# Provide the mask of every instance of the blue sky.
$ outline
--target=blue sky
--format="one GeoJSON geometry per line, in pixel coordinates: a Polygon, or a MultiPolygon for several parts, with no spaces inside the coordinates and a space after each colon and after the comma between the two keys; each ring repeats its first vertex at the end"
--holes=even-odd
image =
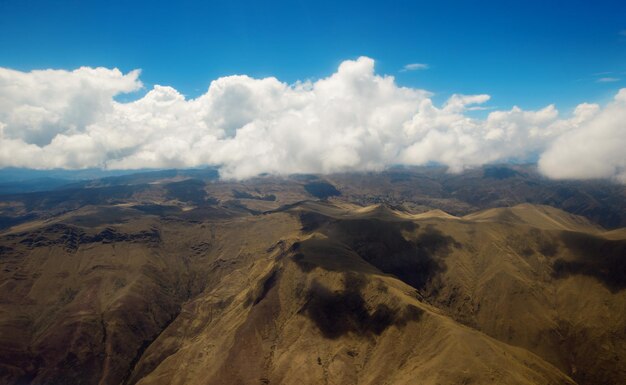
{"type": "Polygon", "coordinates": [[[376,73],[395,75],[400,85],[423,88],[435,93],[435,102],[443,101],[452,93],[485,93],[493,95],[489,105],[498,108],[510,108],[513,104],[532,110],[554,102],[563,113],[582,101],[605,102],[620,88],[626,86],[626,11],[626,1],[579,1],[471,1],[387,1],[383,2],[351,1],[108,1],[64,1],[0,0],[0,66],[21,70],[52,68],[72,69],[81,66],[117,67],[124,71],[142,68],[141,79],[147,87],[156,84],[169,85],[192,97],[203,93],[211,80],[223,75],[246,74],[256,77],[274,76],[286,82],[324,77],[334,72],[341,61],[365,55],[376,59],[376,73]],[[426,63],[429,69],[399,72],[408,63],[426,63]],[[599,83],[599,78],[621,79],[599,83]]]}

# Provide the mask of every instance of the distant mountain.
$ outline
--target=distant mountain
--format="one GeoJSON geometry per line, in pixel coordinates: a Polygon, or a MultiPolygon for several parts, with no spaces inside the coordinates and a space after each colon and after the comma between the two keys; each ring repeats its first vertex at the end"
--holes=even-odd
{"type": "Polygon", "coordinates": [[[138,170],[112,170],[92,169],[70,170],[62,169],[40,170],[21,168],[0,168],[0,182],[4,183],[9,182],[18,182],[44,178],[57,179],[70,181],[94,179],[110,176],[115,176],[131,174],[136,174],[138,170]]]}
{"type": "Polygon", "coordinates": [[[0,182],[0,195],[16,194],[34,192],[55,190],[63,186],[66,186],[72,183],[72,181],[47,177],[46,177],[17,181],[0,182]]]}
{"type": "Polygon", "coordinates": [[[553,181],[541,176],[533,165],[521,166],[501,165],[469,170],[460,174],[449,174],[439,167],[397,168],[379,173],[352,173],[323,176],[309,175],[296,175],[282,178],[269,176],[259,177],[244,181],[219,181],[217,170],[212,168],[188,170],[162,170],[76,181],[64,181],[54,180],[39,184],[33,179],[0,185],[0,228],[24,222],[34,217],[43,218],[87,205],[119,203],[156,203],[208,205],[212,204],[260,212],[308,199],[328,199],[368,205],[382,203],[416,213],[438,208],[457,216],[483,209],[497,207],[508,207],[523,203],[528,203],[553,206],[574,214],[581,215],[608,229],[626,227],[626,186],[607,181],[553,181]]]}
{"type": "Polygon", "coordinates": [[[15,168],[2,168],[0,172],[0,195],[54,190],[63,187],[67,188],[89,186],[96,181],[102,185],[118,185],[148,183],[152,181],[174,176],[194,177],[206,180],[215,180],[218,176],[217,169],[213,168],[178,170],[103,170],[99,169],[67,170],[60,169],[46,170],[38,170],[15,168]]]}

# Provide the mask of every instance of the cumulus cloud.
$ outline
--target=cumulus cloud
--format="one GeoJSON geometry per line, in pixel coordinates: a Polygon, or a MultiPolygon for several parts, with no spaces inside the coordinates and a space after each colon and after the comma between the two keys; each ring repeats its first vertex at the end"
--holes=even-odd
{"type": "Polygon", "coordinates": [[[573,122],[572,127],[557,138],[540,157],[539,164],[540,170],[549,177],[558,178],[584,179],[591,178],[614,178],[621,182],[626,184],[626,156],[624,152],[626,148],[626,89],[621,89],[610,104],[602,109],[596,105],[583,104],[577,107],[575,114],[581,116],[578,122],[573,122]]]}
{"type": "Polygon", "coordinates": [[[375,74],[373,59],[363,57],[343,62],[334,74],[320,80],[287,84],[275,78],[256,79],[246,76],[229,76],[213,80],[204,94],[194,99],[187,99],[174,88],[157,85],[138,100],[126,103],[116,102],[114,96],[140,89],[139,70],[123,74],[119,70],[82,68],[74,71],[43,71],[23,72],[0,69],[0,167],[12,166],[44,169],[97,167],[119,169],[186,167],[216,165],[225,178],[246,178],[260,174],[325,173],[348,171],[377,171],[396,164],[419,165],[434,163],[446,165],[454,172],[492,162],[540,160],[540,169],[553,178],[609,177],[624,181],[624,158],[615,148],[624,147],[625,91],[621,91],[610,105],[581,104],[570,117],[561,117],[553,104],[530,112],[516,107],[509,110],[490,112],[485,119],[472,118],[467,112],[484,106],[490,95],[453,95],[440,107],[434,104],[428,91],[398,86],[393,77],[375,74]],[[574,153],[584,146],[583,156],[574,153]]]}
{"type": "Polygon", "coordinates": [[[74,71],[50,70],[34,71],[27,73],[0,68],[0,121],[4,127],[3,134],[5,138],[18,139],[40,146],[48,145],[57,134],[78,134],[90,124],[97,121],[112,110],[112,96],[124,92],[130,92],[141,88],[141,83],[138,79],[140,71],[132,71],[124,76],[118,69],[94,68],[83,67],[74,71]]]}

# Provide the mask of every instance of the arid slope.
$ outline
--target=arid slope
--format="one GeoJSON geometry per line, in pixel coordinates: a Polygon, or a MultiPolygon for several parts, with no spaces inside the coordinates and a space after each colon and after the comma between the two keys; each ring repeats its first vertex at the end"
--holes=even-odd
{"type": "Polygon", "coordinates": [[[184,210],[161,205],[90,206],[43,221],[25,223],[0,235],[0,382],[10,384],[425,384],[621,384],[626,382],[626,239],[622,230],[605,231],[587,220],[547,206],[521,205],[455,217],[439,210],[416,214],[382,205],[363,207],[351,204],[307,201],[261,212],[214,206],[184,210]]]}

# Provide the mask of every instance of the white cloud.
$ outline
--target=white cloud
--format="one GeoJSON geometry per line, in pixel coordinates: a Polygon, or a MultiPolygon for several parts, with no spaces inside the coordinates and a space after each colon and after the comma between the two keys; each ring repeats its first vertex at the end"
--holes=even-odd
{"type": "Polygon", "coordinates": [[[549,177],[558,178],[586,179],[591,178],[613,178],[626,184],[626,156],[623,151],[626,147],[626,89],[621,89],[612,102],[601,110],[597,105],[582,105],[577,108],[575,115],[581,117],[573,126],[554,141],[541,156],[539,163],[540,170],[549,177]]]}
{"type": "Polygon", "coordinates": [[[341,64],[336,73],[315,82],[300,82],[290,86],[274,78],[256,79],[245,76],[232,76],[215,79],[204,94],[195,99],[187,99],[172,87],[156,86],[140,99],[129,103],[115,102],[114,96],[141,88],[138,70],[123,75],[119,70],[81,68],[74,71],[43,71],[23,72],[0,69],[0,167],[61,168],[99,167],[117,169],[187,167],[217,164],[223,177],[245,178],[264,173],[280,174],[378,170],[396,164],[422,165],[434,162],[446,165],[454,172],[491,162],[535,159],[541,153],[540,169],[551,177],[562,178],[610,177],[625,181],[623,159],[615,144],[624,145],[624,129],[620,122],[626,121],[622,90],[614,102],[603,108],[594,104],[581,104],[570,118],[562,118],[553,105],[534,111],[526,111],[517,107],[504,111],[493,111],[484,119],[471,118],[466,112],[485,107],[490,95],[453,95],[441,106],[435,106],[428,91],[398,86],[392,76],[376,75],[372,58],[361,57],[341,64]],[[583,157],[577,155],[577,146],[586,146],[583,157]]]}
{"type": "Polygon", "coordinates": [[[413,71],[418,70],[424,70],[429,68],[428,64],[420,63],[409,63],[411,64],[407,64],[402,68],[401,72],[413,71]]]}
{"type": "Polygon", "coordinates": [[[99,120],[111,110],[113,96],[120,93],[138,90],[142,84],[138,79],[140,72],[136,70],[124,75],[118,69],[94,68],[82,67],[74,71],[50,70],[34,71],[27,73],[0,68],[0,122],[5,123],[4,138],[19,139],[42,146],[50,143],[57,134],[79,133],[90,124],[99,120]]]}
{"type": "Polygon", "coordinates": [[[616,82],[621,80],[621,79],[613,77],[602,77],[598,79],[597,78],[597,82],[603,83],[616,82]]]}

